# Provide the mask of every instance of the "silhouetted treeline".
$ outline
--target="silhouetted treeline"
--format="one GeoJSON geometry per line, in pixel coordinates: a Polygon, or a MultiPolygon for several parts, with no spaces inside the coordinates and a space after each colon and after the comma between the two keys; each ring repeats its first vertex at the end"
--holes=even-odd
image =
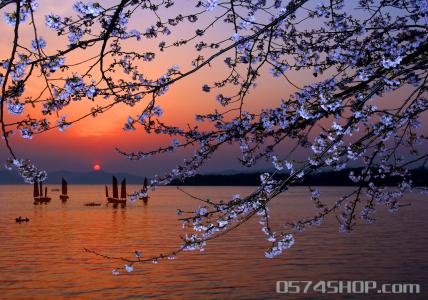
{"type": "MultiPolygon", "coordinates": [[[[183,182],[177,179],[173,180],[170,185],[193,186],[254,186],[260,184],[260,175],[264,172],[257,172],[253,173],[219,174],[208,174],[198,175],[187,179],[183,182]]],[[[122,178],[127,178],[127,182],[131,184],[142,184],[145,177],[126,173],[111,173],[102,171],[83,173],[65,171],[49,172],[46,184],[60,184],[62,176],[71,184],[110,184],[112,175],[122,178]]],[[[348,174],[352,170],[356,173],[362,169],[354,168],[356,169],[347,169],[335,172],[324,172],[312,174],[300,182],[294,185],[333,186],[351,186],[355,185],[349,178],[348,174]]],[[[414,185],[419,186],[428,186],[428,169],[422,168],[411,170],[414,185]]],[[[0,171],[0,184],[24,184],[23,180],[17,173],[9,171],[0,171]]],[[[275,175],[275,179],[282,179],[287,177],[286,172],[275,175]]],[[[398,183],[396,179],[387,179],[387,185],[394,185],[398,183]]]]}
{"type": "MultiPolygon", "coordinates": [[[[260,184],[260,175],[264,172],[258,172],[254,173],[242,173],[230,175],[218,175],[214,174],[208,175],[197,175],[183,181],[176,179],[172,181],[170,185],[193,186],[254,186],[260,184]]],[[[349,172],[353,170],[357,175],[361,169],[357,168],[353,169],[346,169],[339,171],[330,171],[317,173],[309,175],[303,180],[293,185],[304,186],[310,185],[315,186],[353,186],[356,184],[349,179],[349,172]]],[[[414,186],[428,186],[428,169],[422,168],[411,170],[411,177],[414,186]]],[[[399,182],[397,177],[395,178],[389,178],[383,183],[387,185],[395,185],[399,182]]],[[[284,179],[289,175],[285,173],[279,173],[274,176],[275,179],[284,179]]],[[[379,183],[379,180],[374,180],[374,183],[379,183]]]]}

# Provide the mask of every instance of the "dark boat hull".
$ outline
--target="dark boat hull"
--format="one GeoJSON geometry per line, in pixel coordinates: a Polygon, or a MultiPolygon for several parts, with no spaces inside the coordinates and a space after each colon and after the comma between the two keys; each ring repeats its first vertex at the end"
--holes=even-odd
{"type": "Polygon", "coordinates": [[[34,204],[45,203],[47,203],[51,201],[51,198],[49,197],[37,197],[39,198],[34,198],[34,204]]]}
{"type": "Polygon", "coordinates": [[[84,206],[101,206],[101,203],[89,202],[91,203],[85,203],[84,206]]]}
{"type": "Polygon", "coordinates": [[[69,198],[69,196],[67,195],[61,195],[59,196],[60,198],[63,202],[68,200],[69,198]]]}
{"type": "Polygon", "coordinates": [[[20,218],[15,218],[16,222],[18,223],[25,222],[29,222],[29,219],[28,218],[24,218],[18,217],[20,218]]]}
{"type": "Polygon", "coordinates": [[[127,199],[126,201],[126,199],[122,199],[110,197],[107,198],[108,203],[122,204],[126,204],[127,199]]]}

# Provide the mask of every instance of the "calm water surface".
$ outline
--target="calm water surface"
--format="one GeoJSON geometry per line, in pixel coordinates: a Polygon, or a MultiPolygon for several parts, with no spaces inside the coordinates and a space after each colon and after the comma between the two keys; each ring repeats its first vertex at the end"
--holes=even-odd
{"type": "MultiPolygon", "coordinates": [[[[70,200],[64,205],[58,198],[59,192],[49,192],[53,199],[49,205],[33,206],[31,186],[9,186],[1,185],[0,190],[0,299],[56,299],[60,298],[81,299],[258,299],[428,299],[428,233],[428,201],[417,194],[409,194],[407,200],[413,204],[404,208],[397,214],[380,211],[375,225],[360,225],[350,234],[338,234],[336,219],[331,218],[321,226],[296,235],[296,245],[282,256],[274,259],[266,259],[263,254],[269,243],[264,241],[257,218],[228,235],[209,243],[205,252],[192,252],[181,255],[175,260],[152,264],[136,265],[136,272],[118,276],[111,276],[111,270],[123,264],[86,253],[82,249],[86,247],[108,255],[132,257],[132,252],[137,249],[147,256],[173,250],[178,246],[181,229],[176,214],[176,209],[193,210],[200,204],[172,187],[160,188],[152,194],[148,205],[144,206],[141,202],[116,209],[104,206],[104,188],[99,185],[73,185],[69,187],[70,200]],[[277,280],[375,280],[381,283],[407,282],[421,284],[422,292],[418,295],[324,295],[312,292],[307,294],[292,295],[276,294],[275,285],[277,280]],[[82,204],[91,201],[101,201],[103,205],[99,207],[87,207],[82,204]],[[19,216],[28,217],[31,222],[19,224],[13,220],[19,216]]],[[[304,216],[310,216],[314,213],[306,189],[294,188],[273,202],[272,208],[276,225],[304,216]]],[[[213,199],[228,199],[237,191],[243,195],[252,191],[252,187],[190,187],[186,190],[196,195],[213,199]]],[[[335,201],[347,188],[326,187],[321,189],[324,200],[335,201]]]]}

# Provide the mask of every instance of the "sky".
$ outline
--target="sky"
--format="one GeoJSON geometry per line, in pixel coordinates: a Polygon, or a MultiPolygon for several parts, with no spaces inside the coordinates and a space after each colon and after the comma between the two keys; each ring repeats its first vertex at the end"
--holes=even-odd
{"type": "MultiPolygon", "coordinates": [[[[115,146],[126,151],[152,150],[160,146],[170,145],[169,137],[148,135],[141,129],[131,132],[122,130],[129,115],[136,116],[148,102],[144,102],[134,107],[123,104],[97,117],[84,120],[61,132],[55,129],[36,136],[31,140],[24,140],[17,135],[11,138],[12,146],[19,157],[31,159],[42,169],[49,171],[66,170],[83,172],[92,170],[94,164],[99,164],[103,170],[113,172],[125,172],[147,176],[164,173],[182,162],[183,158],[188,157],[191,152],[185,151],[153,157],[142,161],[129,161],[115,151],[115,146]]],[[[169,124],[184,126],[189,123],[194,124],[195,114],[208,113],[221,108],[215,100],[216,92],[204,93],[201,87],[207,83],[211,85],[214,81],[222,79],[226,70],[223,61],[225,56],[221,56],[208,67],[191,76],[180,81],[173,85],[168,93],[160,98],[160,103],[164,110],[162,120],[169,124]]],[[[157,53],[157,59],[144,65],[144,71],[153,77],[163,74],[171,65],[178,64],[183,71],[192,68],[190,63],[198,54],[194,49],[194,42],[182,48],[167,49],[163,54],[155,49],[161,39],[150,41],[143,39],[139,42],[133,41],[126,44],[127,48],[139,52],[152,51],[157,53]]],[[[257,111],[263,108],[276,107],[282,99],[287,97],[296,89],[283,79],[273,77],[266,75],[258,83],[257,89],[251,91],[245,108],[250,111],[257,111]]],[[[62,16],[72,14],[72,1],[39,0],[40,6],[35,15],[40,35],[48,41],[47,53],[54,53],[56,45],[66,46],[66,37],[58,37],[43,24],[44,15],[53,12],[62,16]]],[[[239,151],[237,146],[226,146],[213,157],[201,171],[206,172],[216,172],[241,169],[238,161],[239,151]]],[[[88,100],[83,100],[65,111],[68,121],[88,111],[95,104],[88,100]]],[[[0,57],[4,57],[4,53],[9,53],[12,30],[1,20],[0,25],[1,38],[0,57]]],[[[230,25],[221,24],[214,26],[209,37],[218,40],[223,37],[232,35],[233,31],[230,25]]],[[[129,27],[142,30],[153,21],[153,16],[138,13],[129,27]]],[[[79,51],[67,58],[67,63],[77,62],[95,55],[97,48],[79,51]]],[[[39,78],[35,77],[27,86],[27,92],[35,96],[43,87],[39,78]]],[[[178,28],[179,35],[173,35],[174,39],[192,36],[195,28],[186,24],[178,28]]],[[[313,78],[306,71],[292,76],[293,82],[301,86],[313,78]]],[[[25,45],[29,46],[32,38],[28,21],[22,28],[21,36],[25,45]]],[[[180,2],[172,12],[184,11],[196,1],[176,1],[180,2]]],[[[7,153],[2,145],[0,149],[0,159],[7,159],[7,153]]],[[[270,163],[260,163],[256,168],[272,167],[270,163]]],[[[106,6],[113,1],[101,1],[106,6]]],[[[105,100],[101,99],[96,102],[101,105],[105,100]]],[[[34,111],[24,111],[25,116],[28,112],[34,115],[34,111]]],[[[291,145],[284,145],[283,149],[291,148],[291,145]]],[[[78,68],[84,69],[85,64],[78,68]]],[[[217,13],[212,11],[213,17],[217,13]]],[[[208,19],[201,22],[207,23],[208,19]]]]}
{"type": "MultiPolygon", "coordinates": [[[[129,161],[115,151],[115,146],[127,151],[150,150],[170,144],[170,137],[148,135],[141,129],[131,132],[126,132],[122,129],[129,115],[136,116],[148,102],[145,101],[133,108],[123,104],[95,118],[91,118],[75,124],[63,132],[54,129],[39,135],[35,135],[32,140],[24,140],[17,134],[11,138],[11,144],[16,154],[20,157],[31,159],[42,169],[50,171],[62,170],[81,171],[89,171],[98,163],[104,170],[114,172],[126,172],[143,175],[161,174],[174,167],[194,150],[176,152],[155,157],[142,161],[129,161]]],[[[211,66],[186,79],[180,81],[173,85],[168,93],[160,98],[160,104],[164,110],[162,120],[170,124],[185,126],[189,123],[194,124],[195,114],[212,112],[216,108],[222,110],[215,100],[216,92],[208,93],[203,92],[201,87],[206,83],[210,84],[224,77],[224,56],[213,62],[211,66]]],[[[158,55],[154,62],[145,64],[144,71],[148,74],[155,76],[163,74],[168,68],[177,63],[183,71],[191,68],[191,61],[199,54],[194,49],[194,42],[182,48],[168,49],[162,53],[155,50],[160,38],[152,42],[143,39],[139,42],[132,41],[126,44],[127,48],[138,52],[153,51],[158,55]]],[[[71,7],[73,2],[39,0],[40,5],[35,15],[39,33],[47,42],[46,53],[54,53],[58,44],[64,47],[67,42],[66,37],[59,37],[43,24],[44,15],[53,12],[62,16],[73,14],[71,7]]],[[[285,91],[295,89],[283,80],[270,78],[260,81],[248,99],[249,110],[257,110],[264,107],[273,107],[280,103],[285,91]]],[[[241,168],[238,162],[239,152],[237,147],[227,146],[214,157],[202,171],[213,172],[241,168]]],[[[94,104],[87,100],[72,104],[72,109],[66,109],[64,113],[68,121],[88,111],[94,104]]],[[[6,57],[5,53],[9,53],[12,38],[12,29],[1,20],[0,29],[3,34],[1,39],[9,42],[0,44],[0,57],[6,57]]],[[[142,30],[154,20],[151,15],[136,15],[129,27],[142,30]]],[[[67,58],[67,63],[79,62],[83,57],[88,58],[97,53],[98,47],[78,52],[67,58]]],[[[230,36],[233,32],[229,25],[219,24],[214,27],[210,34],[213,39],[221,39],[227,31],[230,36]]],[[[44,87],[37,75],[27,83],[27,93],[34,96],[44,87]]],[[[23,44],[29,46],[33,38],[30,24],[28,22],[21,28],[20,37],[23,44]]],[[[189,37],[194,34],[195,28],[186,24],[178,29],[181,35],[173,35],[173,39],[189,37]]],[[[195,1],[183,1],[173,11],[174,15],[181,8],[185,13],[189,8],[185,6],[195,1]]],[[[39,115],[40,107],[31,112],[27,107],[23,114],[39,115]]],[[[9,157],[3,145],[0,154],[2,159],[9,157]]],[[[102,4],[106,6],[113,1],[103,1],[102,4]]],[[[103,104],[102,98],[96,103],[103,104]]],[[[209,22],[202,19],[201,24],[209,22]]],[[[9,120],[13,120],[9,115],[9,120]]]]}

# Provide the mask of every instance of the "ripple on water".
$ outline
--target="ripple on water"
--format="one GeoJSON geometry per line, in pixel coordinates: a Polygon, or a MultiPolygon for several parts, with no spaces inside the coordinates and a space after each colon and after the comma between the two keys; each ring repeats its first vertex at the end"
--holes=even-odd
{"type": "MultiPolygon", "coordinates": [[[[132,257],[133,250],[138,250],[147,256],[174,249],[179,245],[181,229],[176,214],[176,209],[193,210],[200,204],[180,193],[173,187],[161,188],[153,193],[148,206],[138,203],[129,205],[124,210],[105,206],[89,207],[82,205],[90,201],[104,201],[104,186],[69,186],[71,198],[66,204],[61,204],[57,193],[51,192],[53,200],[48,206],[33,206],[31,197],[32,186],[0,186],[0,232],[2,239],[0,246],[0,299],[25,298],[54,298],[105,299],[169,299],[173,298],[216,299],[222,298],[235,299],[359,299],[358,295],[326,295],[316,294],[284,295],[275,293],[276,280],[376,280],[380,282],[416,282],[422,284],[423,294],[414,297],[406,296],[401,299],[427,299],[428,269],[428,236],[424,229],[427,225],[428,204],[416,195],[409,195],[412,206],[404,208],[395,217],[383,211],[378,216],[377,225],[362,225],[350,234],[338,234],[336,219],[327,219],[325,225],[296,234],[296,245],[280,257],[270,260],[264,258],[263,253],[269,244],[263,241],[258,220],[252,220],[227,236],[210,242],[203,253],[184,253],[175,260],[162,263],[137,265],[138,272],[116,276],[111,276],[111,270],[123,264],[96,257],[83,251],[84,247],[96,250],[109,255],[132,257]],[[30,218],[30,223],[16,224],[14,218],[21,216],[30,218]]],[[[313,214],[312,205],[304,188],[292,188],[288,194],[277,199],[272,205],[274,227],[288,221],[313,214]]],[[[231,195],[238,192],[243,195],[251,191],[251,187],[194,187],[186,190],[203,197],[229,199],[231,195]]],[[[335,188],[329,187],[320,189],[327,202],[336,200],[346,188],[335,188]]],[[[364,299],[383,299],[378,295],[370,295],[364,299]]]]}

